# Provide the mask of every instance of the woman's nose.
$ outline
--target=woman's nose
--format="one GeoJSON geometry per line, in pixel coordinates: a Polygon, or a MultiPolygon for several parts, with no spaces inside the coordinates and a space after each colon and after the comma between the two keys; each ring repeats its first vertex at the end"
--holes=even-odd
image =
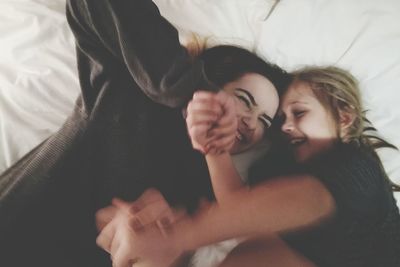
{"type": "Polygon", "coordinates": [[[255,116],[247,116],[242,118],[243,124],[249,129],[247,130],[254,131],[256,129],[257,123],[257,117],[255,116]]]}

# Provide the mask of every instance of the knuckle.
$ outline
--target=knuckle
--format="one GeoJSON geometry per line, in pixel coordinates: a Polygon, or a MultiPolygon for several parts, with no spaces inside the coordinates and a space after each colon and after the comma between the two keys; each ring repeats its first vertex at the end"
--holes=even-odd
{"type": "Polygon", "coordinates": [[[193,122],[193,118],[192,115],[188,115],[188,117],[186,119],[186,123],[189,127],[192,126],[193,122]]]}
{"type": "Polygon", "coordinates": [[[95,217],[96,221],[101,221],[103,218],[105,214],[105,213],[104,209],[102,209],[98,210],[95,214],[95,217]]]}
{"type": "Polygon", "coordinates": [[[200,130],[198,126],[193,126],[190,131],[191,132],[191,136],[197,138],[200,132],[200,130]]]}
{"type": "Polygon", "coordinates": [[[192,111],[193,107],[193,100],[192,100],[188,103],[187,108],[187,113],[190,113],[192,111]]]}

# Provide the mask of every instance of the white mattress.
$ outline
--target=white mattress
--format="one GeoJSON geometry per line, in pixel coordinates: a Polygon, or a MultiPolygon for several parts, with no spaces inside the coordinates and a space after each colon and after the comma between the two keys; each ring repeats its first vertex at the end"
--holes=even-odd
{"type": "MultiPolygon", "coordinates": [[[[400,148],[400,89],[400,1],[396,0],[377,1],[373,0],[283,0],[278,2],[270,0],[155,0],[162,14],[179,28],[182,42],[186,42],[191,31],[206,37],[212,37],[209,43],[236,43],[256,51],[261,55],[288,70],[293,70],[303,65],[323,65],[334,64],[349,70],[360,80],[364,104],[368,111],[367,115],[385,139],[400,148]]],[[[76,67],[73,36],[68,28],[65,17],[65,0],[0,0],[0,173],[36,145],[58,129],[72,109],[79,90],[76,67]]],[[[390,177],[395,181],[400,182],[400,152],[387,149],[379,153],[390,177]]]]}

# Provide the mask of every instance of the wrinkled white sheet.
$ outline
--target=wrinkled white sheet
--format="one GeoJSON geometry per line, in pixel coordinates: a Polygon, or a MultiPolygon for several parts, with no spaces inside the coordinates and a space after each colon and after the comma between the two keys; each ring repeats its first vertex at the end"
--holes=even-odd
{"type": "Polygon", "coordinates": [[[79,90],[77,76],[74,46],[74,39],[67,25],[65,15],[65,1],[55,0],[0,0],[0,172],[5,169],[52,133],[58,129],[72,109],[79,90]]]}
{"type": "MultiPolygon", "coordinates": [[[[210,44],[222,42],[239,44],[256,51],[269,60],[289,70],[295,69],[303,65],[320,65],[335,64],[351,71],[360,81],[365,107],[370,111],[366,114],[386,140],[400,147],[400,110],[399,106],[400,91],[400,1],[396,0],[377,1],[373,0],[282,0],[275,6],[276,0],[155,0],[162,14],[179,28],[182,42],[189,40],[191,32],[195,32],[204,37],[210,37],[210,44]]],[[[79,90],[76,67],[73,36],[68,28],[65,17],[65,0],[0,0],[0,173],[32,148],[58,129],[72,109],[79,90]]],[[[400,182],[400,151],[385,150],[380,153],[389,176],[395,181],[400,182]]]]}

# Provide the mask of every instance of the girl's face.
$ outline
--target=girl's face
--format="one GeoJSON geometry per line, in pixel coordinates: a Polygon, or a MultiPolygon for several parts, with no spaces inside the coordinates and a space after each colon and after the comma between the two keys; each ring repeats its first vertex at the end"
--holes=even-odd
{"type": "Polygon", "coordinates": [[[281,100],[281,107],[279,113],[282,117],[284,122],[281,128],[290,146],[293,150],[295,158],[298,162],[304,162],[311,159],[330,148],[339,138],[336,124],[331,114],[327,111],[314,94],[309,84],[304,82],[299,81],[292,84],[281,100]]]}
{"type": "Polygon", "coordinates": [[[234,145],[230,152],[234,154],[242,152],[251,148],[263,139],[265,132],[271,125],[272,119],[275,115],[279,104],[279,98],[275,87],[268,79],[261,75],[253,73],[246,74],[236,81],[226,84],[223,89],[230,94],[234,96],[238,123],[238,128],[234,145]]]}

